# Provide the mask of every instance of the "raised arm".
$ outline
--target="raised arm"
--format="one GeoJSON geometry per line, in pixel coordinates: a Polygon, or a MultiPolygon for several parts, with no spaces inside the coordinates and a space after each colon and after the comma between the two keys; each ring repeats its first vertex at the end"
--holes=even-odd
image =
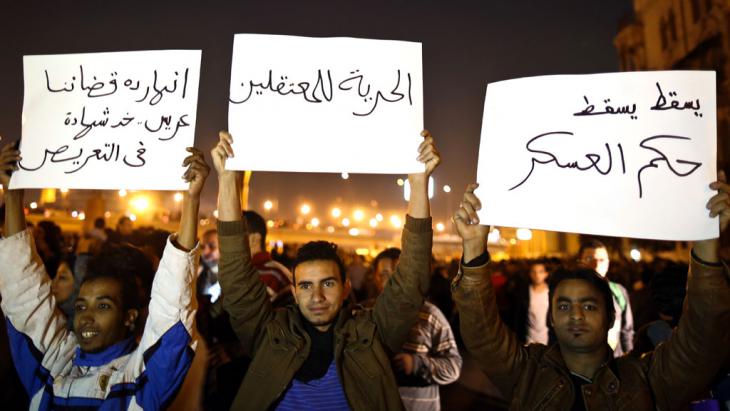
{"type": "Polygon", "coordinates": [[[48,377],[54,378],[71,362],[76,345],[76,338],[67,330],[65,317],[56,306],[51,290],[51,281],[46,273],[42,260],[36,251],[31,230],[26,230],[23,209],[23,190],[9,190],[10,170],[17,170],[17,162],[20,158],[20,154],[15,148],[15,143],[4,145],[0,151],[0,183],[4,187],[6,209],[5,220],[5,237],[0,242],[0,295],[2,295],[2,309],[5,316],[12,357],[20,379],[29,395],[36,394],[47,381],[48,377]]]}
{"type": "Polygon", "coordinates": [[[195,344],[193,340],[193,324],[195,305],[193,288],[197,274],[198,253],[197,244],[197,224],[201,190],[210,171],[200,150],[191,147],[186,150],[191,154],[182,162],[187,168],[182,178],[190,184],[184,196],[183,207],[180,225],[177,233],[172,235],[168,241],[153,282],[148,316],[139,346],[127,364],[127,373],[135,376],[138,385],[135,399],[136,403],[146,409],[160,409],[166,406],[180,387],[192,362],[195,344]]]}
{"type": "Polygon", "coordinates": [[[507,328],[500,318],[496,302],[496,295],[493,288],[488,267],[489,257],[487,245],[488,226],[479,225],[479,219],[476,212],[481,208],[481,201],[473,194],[478,185],[474,184],[468,186],[459,209],[453,217],[457,232],[462,239],[463,253],[460,271],[451,288],[460,317],[461,335],[468,350],[506,398],[511,398],[513,389],[527,359],[527,353],[515,334],[507,328]]]}
{"type": "Polygon", "coordinates": [[[406,222],[402,235],[402,252],[395,273],[388,282],[382,294],[377,298],[373,311],[373,317],[378,327],[378,332],[382,341],[395,353],[400,351],[411,327],[415,322],[430,283],[430,261],[433,235],[430,216],[430,208],[427,189],[429,177],[440,162],[440,156],[434,145],[434,139],[427,130],[420,134],[425,138],[418,148],[418,160],[424,163],[424,172],[410,175],[409,180],[411,191],[406,222]]]}
{"type": "MultiPolygon", "coordinates": [[[[727,265],[720,262],[719,255],[720,241],[716,238],[695,242],[692,251],[685,304],[679,324],[669,341],[658,346],[649,362],[649,377],[656,399],[658,409],[666,409],[687,403],[706,388],[726,357],[730,335],[727,328],[730,323],[730,272],[727,265]]],[[[727,228],[730,221],[730,186],[726,181],[725,175],[721,172],[718,180],[709,186],[719,192],[707,204],[711,217],[719,216],[720,231],[722,235],[727,235],[727,228]]]]}
{"type": "Polygon", "coordinates": [[[218,207],[219,216],[218,231],[220,252],[219,267],[219,279],[222,290],[223,307],[229,314],[231,324],[246,352],[253,356],[263,333],[263,326],[272,314],[272,309],[265,286],[259,279],[256,269],[252,264],[246,227],[242,218],[239,192],[240,172],[225,169],[226,160],[234,155],[231,145],[233,141],[232,136],[226,132],[219,132],[219,144],[211,151],[219,182],[218,207]]]}

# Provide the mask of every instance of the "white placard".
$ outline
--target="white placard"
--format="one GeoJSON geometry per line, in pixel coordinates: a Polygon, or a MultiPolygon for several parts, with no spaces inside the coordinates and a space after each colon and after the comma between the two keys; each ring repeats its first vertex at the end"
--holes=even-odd
{"type": "Polygon", "coordinates": [[[716,114],[715,73],[706,71],[660,71],[585,75],[531,77],[488,84],[484,111],[477,179],[480,185],[476,193],[484,202],[479,218],[483,224],[551,230],[601,235],[668,240],[695,240],[719,237],[718,219],[710,219],[705,204],[713,194],[707,185],[716,179],[716,114]]]}
{"type": "Polygon", "coordinates": [[[20,169],[13,174],[10,186],[14,188],[143,189],[160,190],[180,190],[188,186],[181,177],[184,171],[182,161],[188,154],[184,148],[193,145],[196,116],[201,50],[165,50],[36,56],[24,56],[24,76],[25,84],[20,169]]]}
{"type": "Polygon", "coordinates": [[[421,43],[343,38],[313,38],[272,35],[239,34],[234,37],[233,57],[229,103],[229,130],[233,136],[235,157],[227,161],[227,168],[242,170],[310,172],[388,173],[401,174],[422,171],[423,165],[416,161],[418,145],[422,139],[419,134],[423,126],[421,43]]]}

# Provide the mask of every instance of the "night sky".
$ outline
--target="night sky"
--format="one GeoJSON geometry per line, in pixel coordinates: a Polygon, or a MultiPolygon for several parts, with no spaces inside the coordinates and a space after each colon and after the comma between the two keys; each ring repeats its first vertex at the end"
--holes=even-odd
{"type": "MultiPolygon", "coordinates": [[[[594,73],[618,71],[618,58],[613,43],[620,19],[632,10],[631,0],[592,1],[488,1],[432,0],[350,1],[296,0],[242,1],[108,2],[90,1],[50,2],[5,0],[0,11],[0,135],[10,138],[20,136],[23,93],[22,55],[166,49],[203,49],[195,146],[207,151],[217,142],[217,131],[226,127],[232,43],[234,33],[257,33],[331,37],[338,36],[415,41],[423,43],[424,97],[424,124],[435,136],[444,161],[434,176],[439,187],[449,183],[454,189],[450,202],[457,203],[464,186],[475,178],[485,88],[488,82],[533,75],[594,73]]],[[[398,176],[353,175],[345,182],[338,174],[280,173],[254,173],[251,186],[253,208],[258,208],[265,197],[278,199],[280,214],[293,215],[301,200],[311,201],[315,211],[327,208],[339,198],[346,203],[368,204],[374,199],[382,209],[404,208],[401,188],[394,183],[398,176]]],[[[214,208],[217,186],[213,175],[204,192],[204,211],[214,208]]],[[[434,214],[446,213],[447,196],[441,193],[433,199],[434,214]]]]}

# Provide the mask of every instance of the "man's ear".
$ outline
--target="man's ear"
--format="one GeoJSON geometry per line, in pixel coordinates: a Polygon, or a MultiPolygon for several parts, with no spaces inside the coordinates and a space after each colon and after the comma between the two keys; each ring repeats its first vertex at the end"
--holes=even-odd
{"type": "Polygon", "coordinates": [[[135,325],[136,325],[136,321],[139,315],[139,311],[136,309],[131,309],[127,310],[125,319],[124,324],[126,327],[130,329],[130,331],[134,331],[135,325]]]}
{"type": "Polygon", "coordinates": [[[343,302],[345,299],[346,301],[349,296],[352,288],[350,279],[348,278],[347,277],[343,285],[343,298],[342,296],[343,302]]]}
{"type": "Polygon", "coordinates": [[[300,303],[299,302],[297,298],[297,295],[295,291],[295,285],[291,283],[290,288],[291,293],[293,296],[296,304],[300,303]]]}

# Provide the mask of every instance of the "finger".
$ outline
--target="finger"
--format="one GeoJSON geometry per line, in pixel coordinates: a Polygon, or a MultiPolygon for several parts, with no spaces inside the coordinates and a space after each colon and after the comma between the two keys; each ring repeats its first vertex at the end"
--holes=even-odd
{"type": "Polygon", "coordinates": [[[473,205],[468,202],[463,202],[461,206],[466,212],[468,216],[468,220],[467,221],[471,224],[478,224],[479,219],[478,218],[476,211],[473,205]]]}
{"type": "Polygon", "coordinates": [[[219,159],[223,159],[227,158],[227,153],[226,153],[224,148],[219,145],[216,145],[211,151],[211,157],[219,159]]]}
{"type": "Polygon", "coordinates": [[[722,170],[720,170],[718,174],[718,180],[721,182],[726,183],[727,181],[725,172],[722,170]]]}
{"type": "Polygon", "coordinates": [[[434,141],[433,137],[429,136],[428,136],[420,143],[418,147],[418,151],[421,152],[425,149],[430,146],[433,147],[434,145],[434,141]]]}
{"type": "Polygon", "coordinates": [[[222,141],[218,144],[223,148],[226,153],[228,157],[234,157],[234,153],[231,144],[225,141],[222,141]]]}
{"type": "Polygon", "coordinates": [[[233,139],[231,134],[226,131],[220,131],[219,133],[219,137],[220,141],[225,141],[229,144],[231,144],[233,143],[233,139]]]}
{"type": "Polygon", "coordinates": [[[423,137],[427,137],[431,136],[431,133],[426,129],[425,129],[421,131],[420,135],[423,137]]]}
{"type": "Polygon", "coordinates": [[[719,181],[716,181],[712,183],[711,182],[710,187],[711,189],[719,191],[719,192],[730,193],[730,184],[719,181]]]}
{"type": "Polygon", "coordinates": [[[470,192],[473,193],[479,185],[478,183],[472,183],[468,185],[467,184],[466,192],[470,192]]]}
{"type": "Polygon", "coordinates": [[[481,203],[477,196],[472,192],[468,192],[464,194],[464,201],[469,203],[476,210],[480,210],[482,207],[481,203]]]}
{"type": "Polygon", "coordinates": [[[460,207],[455,213],[452,219],[456,227],[458,232],[463,232],[467,228],[468,216],[465,210],[460,207]]]}
{"type": "Polygon", "coordinates": [[[428,152],[418,157],[418,161],[425,163],[426,163],[434,159],[440,158],[439,157],[438,153],[432,152],[428,152]]]}
{"type": "Polygon", "coordinates": [[[203,155],[203,152],[199,149],[195,147],[191,146],[190,147],[186,147],[186,151],[195,154],[203,155]]]}
{"type": "Polygon", "coordinates": [[[729,198],[730,200],[730,196],[728,193],[722,192],[721,193],[713,196],[708,202],[706,206],[706,208],[711,209],[718,204],[720,204],[724,202],[727,202],[729,198]]]}
{"type": "Polygon", "coordinates": [[[199,167],[206,168],[210,168],[208,164],[204,161],[204,159],[197,157],[195,157],[194,162],[194,164],[198,165],[199,167]]]}
{"type": "Polygon", "coordinates": [[[730,206],[727,202],[723,202],[712,207],[710,213],[710,217],[715,217],[722,214],[726,214],[730,212],[730,206]]]}

